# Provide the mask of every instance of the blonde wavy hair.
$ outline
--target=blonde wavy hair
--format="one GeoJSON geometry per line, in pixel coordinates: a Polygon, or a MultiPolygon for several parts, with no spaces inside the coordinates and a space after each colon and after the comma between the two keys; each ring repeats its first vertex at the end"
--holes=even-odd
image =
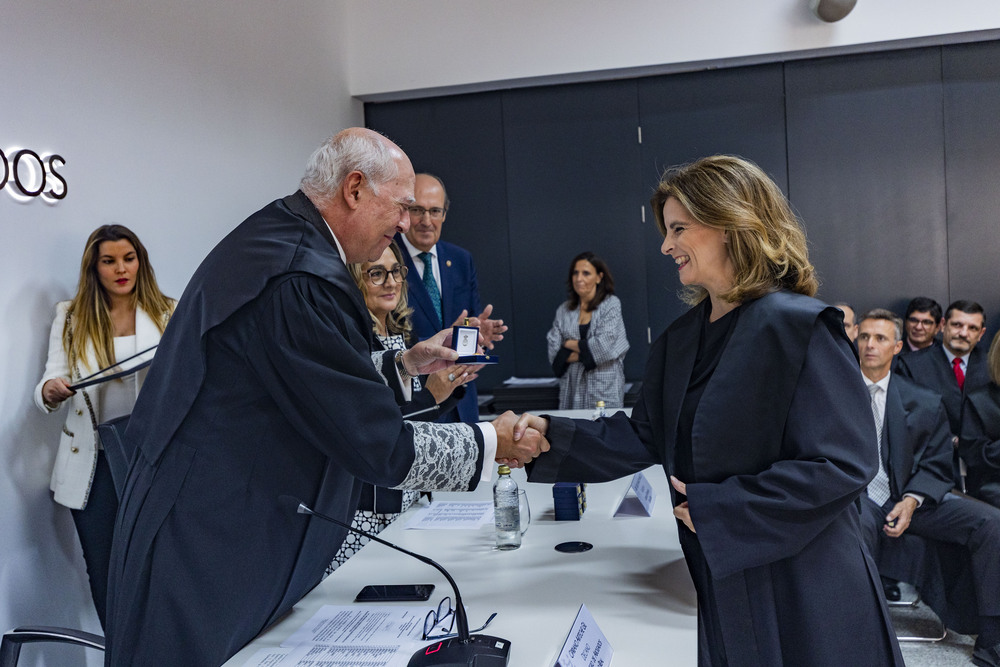
{"type": "MultiPolygon", "coordinates": [[[[388,314],[386,324],[387,335],[402,335],[408,345],[412,336],[412,324],[409,316],[414,312],[408,305],[407,297],[408,289],[407,281],[404,277],[401,281],[400,296],[396,308],[388,314]]],[[[365,270],[370,267],[373,262],[347,264],[348,269],[365,298],[368,294],[368,290],[365,270]]],[[[394,240],[389,246],[399,266],[406,266],[400,249],[394,240]]],[[[369,311],[373,326],[373,331],[377,332],[379,323],[373,314],[369,311]]]]}
{"type": "Polygon", "coordinates": [[[114,333],[110,310],[110,299],[100,282],[97,269],[101,242],[127,240],[134,248],[138,261],[135,285],[130,295],[132,308],[139,307],[148,314],[162,334],[173,311],[175,302],[160,291],[145,248],[134,233],[123,225],[112,224],[99,227],[88,238],[81,261],[77,291],[67,311],[67,324],[64,328],[62,339],[64,349],[72,364],[78,360],[87,363],[87,345],[92,342],[96,357],[97,369],[114,364],[114,333]]]}
{"type": "MultiPolygon", "coordinates": [[[[674,197],[695,220],[709,227],[727,232],[728,252],[734,268],[735,280],[732,288],[719,296],[727,302],[740,303],[782,288],[809,296],[814,296],[819,286],[813,265],[809,262],[806,237],[803,229],[777,185],[753,162],[736,156],[718,155],[701,159],[689,164],[669,169],[664,175],[651,201],[659,230],[665,236],[667,231],[663,217],[663,207],[668,197],[674,197]]],[[[682,294],[682,300],[693,305],[704,299],[708,292],[702,287],[688,286],[682,294]]]]}

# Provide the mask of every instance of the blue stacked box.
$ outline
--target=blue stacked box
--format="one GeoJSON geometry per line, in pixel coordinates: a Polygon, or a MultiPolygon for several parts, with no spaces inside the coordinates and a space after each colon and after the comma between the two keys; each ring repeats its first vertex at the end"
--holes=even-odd
{"type": "Polygon", "coordinates": [[[564,482],[553,484],[553,495],[555,515],[555,520],[559,521],[568,520],[579,520],[586,509],[586,485],[581,483],[568,483],[564,482]]]}

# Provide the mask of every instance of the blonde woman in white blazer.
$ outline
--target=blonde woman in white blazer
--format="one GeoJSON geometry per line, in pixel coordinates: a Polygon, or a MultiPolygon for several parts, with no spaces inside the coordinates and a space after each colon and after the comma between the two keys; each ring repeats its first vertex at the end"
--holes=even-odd
{"type": "Polygon", "coordinates": [[[48,356],[44,373],[34,392],[35,405],[48,414],[68,405],[50,484],[56,502],[71,508],[84,555],[93,598],[100,620],[104,624],[110,549],[118,503],[108,466],[96,435],[96,425],[130,413],[145,375],[145,371],[74,391],[69,386],[100,369],[157,344],[175,303],[160,292],[145,249],[135,234],[122,225],[104,225],[93,232],[87,242],[81,263],[79,284],[74,299],[58,303],[50,334],[48,356]]]}

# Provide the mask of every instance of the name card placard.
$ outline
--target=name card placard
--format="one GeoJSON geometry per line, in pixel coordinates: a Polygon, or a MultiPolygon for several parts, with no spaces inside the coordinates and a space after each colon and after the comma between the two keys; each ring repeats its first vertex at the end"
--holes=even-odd
{"type": "Polygon", "coordinates": [[[633,477],[629,487],[620,501],[613,516],[651,516],[656,497],[656,493],[643,473],[638,471],[633,477]]]}
{"type": "Polygon", "coordinates": [[[606,667],[610,665],[613,654],[613,649],[607,639],[601,631],[589,610],[582,604],[571,629],[566,639],[554,667],[606,667]]]}

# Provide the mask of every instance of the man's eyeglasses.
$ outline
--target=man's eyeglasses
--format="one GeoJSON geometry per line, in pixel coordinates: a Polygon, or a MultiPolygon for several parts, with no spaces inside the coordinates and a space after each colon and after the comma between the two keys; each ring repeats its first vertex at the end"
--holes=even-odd
{"type": "Polygon", "coordinates": [[[366,273],[372,285],[377,286],[384,284],[390,273],[397,284],[407,277],[408,267],[398,265],[390,270],[380,267],[373,267],[368,269],[366,273]]]}
{"type": "Polygon", "coordinates": [[[429,214],[432,220],[439,220],[443,218],[447,209],[439,207],[426,208],[419,206],[410,206],[408,209],[411,221],[418,221],[422,219],[425,213],[429,214]]]}
{"type": "Polygon", "coordinates": [[[907,318],[907,322],[912,325],[916,326],[920,325],[926,327],[924,328],[929,328],[934,326],[936,322],[932,319],[924,319],[912,316],[907,318]]]}
{"type": "MultiPolygon", "coordinates": [[[[423,632],[423,640],[440,640],[457,636],[453,631],[455,622],[455,616],[450,597],[446,596],[441,601],[436,610],[430,610],[425,618],[423,632]],[[443,633],[436,635],[430,634],[436,630],[443,633]]],[[[470,630],[470,633],[480,632],[490,624],[498,613],[494,612],[488,618],[481,628],[470,630]]]]}

